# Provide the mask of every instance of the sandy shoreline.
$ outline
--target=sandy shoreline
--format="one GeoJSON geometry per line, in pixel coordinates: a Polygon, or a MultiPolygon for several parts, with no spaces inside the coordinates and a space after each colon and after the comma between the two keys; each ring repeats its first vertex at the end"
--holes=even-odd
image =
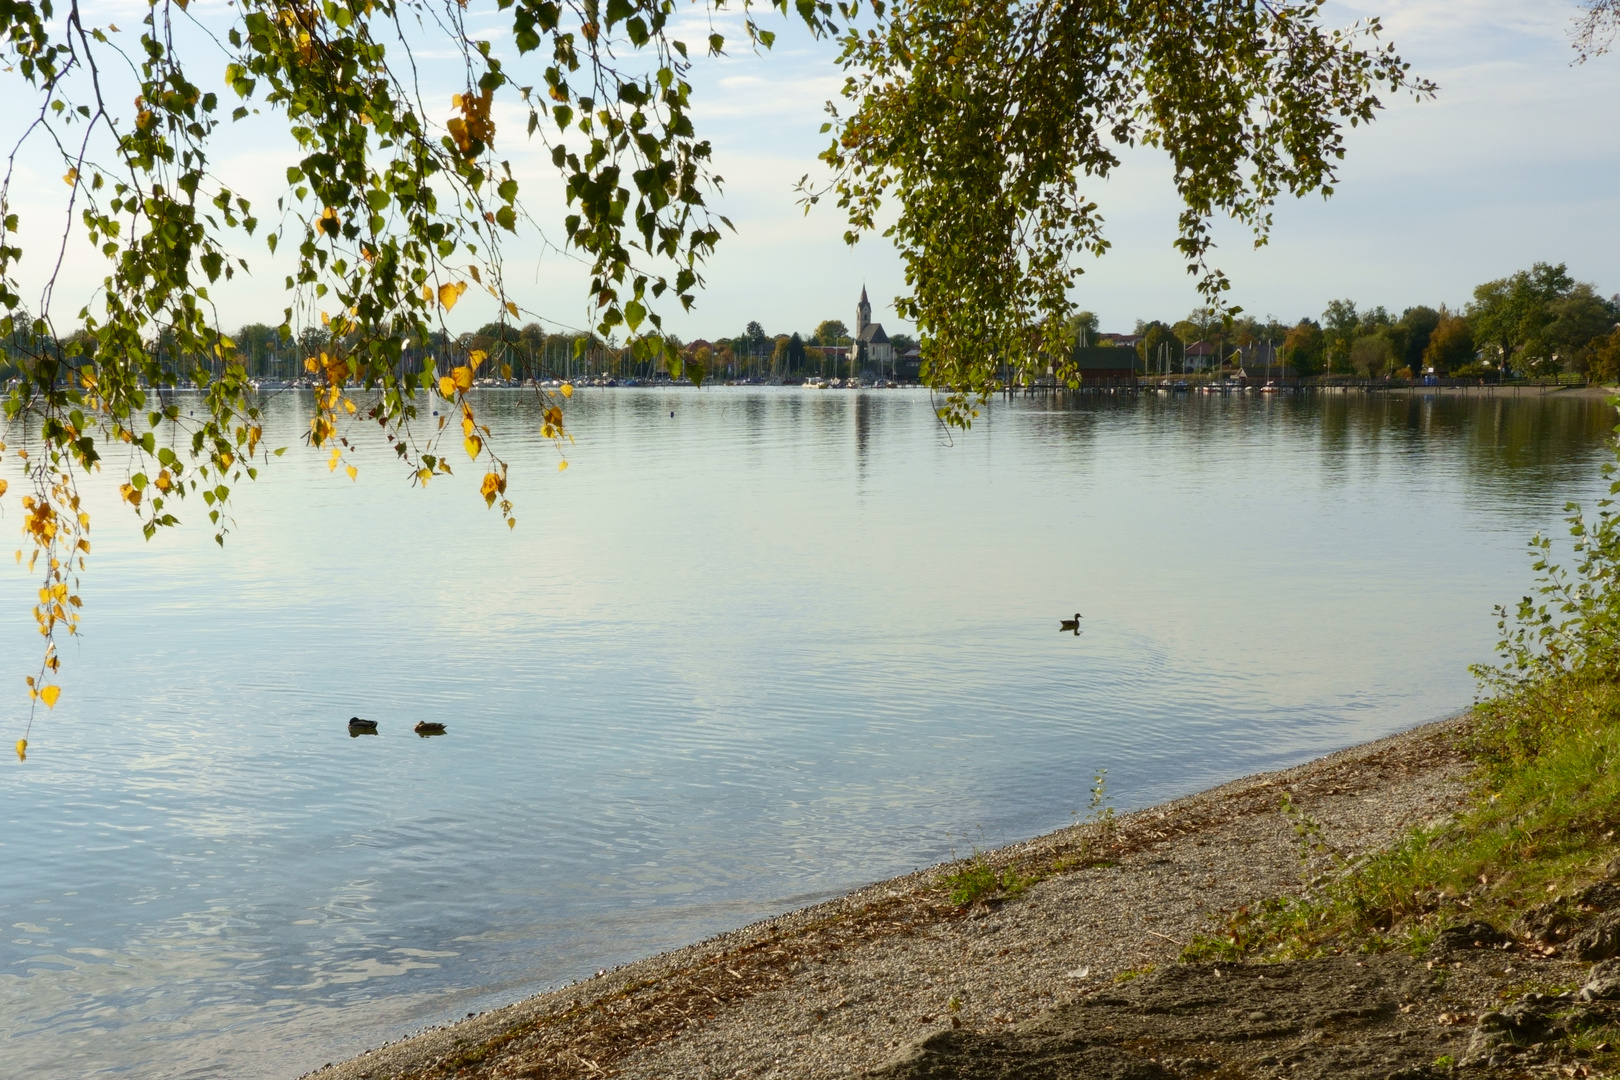
{"type": "Polygon", "coordinates": [[[325,1080],[398,1080],[435,1077],[844,1077],[882,1064],[931,1031],[1007,1029],[1122,971],[1172,962],[1189,935],[1211,928],[1211,914],[1298,888],[1311,869],[1301,863],[1292,824],[1278,809],[1282,793],[1322,825],[1327,841],[1345,854],[1383,846],[1414,825],[1448,815],[1461,805],[1469,766],[1455,739],[1464,719],[1457,717],[1335,753],[1291,769],[1257,775],[1119,817],[1105,853],[1111,865],[1076,867],[1104,852],[1095,826],[1072,827],[986,854],[993,864],[1050,874],[1015,900],[960,909],[935,884],[943,868],[929,868],[613,970],[598,977],[409,1038],[308,1075],[325,1080]]]}

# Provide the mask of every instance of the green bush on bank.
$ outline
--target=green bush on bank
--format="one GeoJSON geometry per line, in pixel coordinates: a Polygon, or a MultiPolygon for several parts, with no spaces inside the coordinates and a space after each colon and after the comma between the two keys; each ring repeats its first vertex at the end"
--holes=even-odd
{"type": "MultiPolygon", "coordinates": [[[[1620,494],[1613,464],[1604,467],[1611,489],[1591,519],[1570,503],[1567,520],[1574,543],[1572,570],[1553,562],[1550,540],[1539,535],[1531,541],[1537,590],[1511,609],[1499,609],[1498,663],[1473,668],[1482,692],[1464,739],[1479,767],[1471,806],[1451,823],[1414,831],[1390,848],[1359,860],[1341,861],[1303,897],[1274,899],[1228,916],[1219,932],[1195,938],[1183,959],[1294,958],[1347,949],[1425,948],[1447,924],[1483,920],[1505,927],[1523,910],[1598,874],[1615,852],[1620,822],[1620,604],[1620,520],[1613,497],[1620,494]]],[[[1285,806],[1295,817],[1304,856],[1315,825],[1285,806]]]]}

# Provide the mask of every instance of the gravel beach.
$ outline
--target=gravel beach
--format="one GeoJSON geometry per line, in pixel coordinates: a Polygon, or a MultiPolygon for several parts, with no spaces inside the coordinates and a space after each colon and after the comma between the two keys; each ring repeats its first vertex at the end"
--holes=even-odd
{"type": "Polygon", "coordinates": [[[984,854],[991,865],[1033,871],[1045,877],[1017,898],[960,908],[936,884],[951,866],[930,868],[624,967],[583,982],[386,1046],[308,1075],[325,1080],[396,1080],[439,1077],[818,1078],[845,1077],[917,1060],[917,1047],[942,1036],[994,1038],[1017,1031],[1126,974],[1170,966],[1191,935],[1211,929],[1211,915],[1299,888],[1307,874],[1292,821],[1279,809],[1283,795],[1322,826],[1325,841],[1344,855],[1382,847],[1413,826],[1453,814],[1465,796],[1469,763],[1459,747],[1461,716],[1336,753],[1292,769],[1255,776],[1117,818],[1109,830],[1085,824],[984,854]]]}

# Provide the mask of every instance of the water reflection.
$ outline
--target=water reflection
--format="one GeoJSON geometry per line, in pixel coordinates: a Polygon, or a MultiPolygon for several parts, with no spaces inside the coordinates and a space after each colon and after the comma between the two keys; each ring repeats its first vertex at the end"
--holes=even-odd
{"type": "MultiPolygon", "coordinates": [[[[287,1076],[410,1030],[950,854],[1067,823],[1100,766],[1123,809],[1440,716],[1470,699],[1465,664],[1490,654],[1490,605],[1523,592],[1527,536],[1555,522],[1565,499],[1596,494],[1613,412],[1596,399],[1143,397],[995,402],[968,434],[943,437],[926,394],[719,389],[577,393],[567,474],[526,398],[492,391],[480,403],[512,465],[517,530],[482,512],[473,475],[411,489],[386,451],[362,450],[355,484],[300,447],[309,402],[289,394],[268,403],[270,443],[294,448],[236,504],[237,532],[222,553],[201,529],[141,544],[118,512],[113,478],[88,493],[98,523],[85,638],[67,650],[64,701],[0,775],[0,1054],[19,1075],[287,1076]],[[339,721],[358,712],[383,721],[363,740],[339,721]],[[1078,605],[1085,634],[1050,630],[1078,605]],[[444,724],[452,738],[418,738],[418,724],[444,724]]],[[[0,620],[0,656],[32,655],[26,619],[0,620]]],[[[23,611],[35,584],[17,573],[0,576],[0,610],[23,611]]]]}

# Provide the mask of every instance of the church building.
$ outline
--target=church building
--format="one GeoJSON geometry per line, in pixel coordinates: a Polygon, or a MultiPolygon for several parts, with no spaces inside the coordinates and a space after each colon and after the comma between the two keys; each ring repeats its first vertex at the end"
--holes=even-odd
{"type": "Polygon", "coordinates": [[[894,361],[894,350],[881,324],[871,321],[871,306],[864,285],[857,308],[853,341],[848,354],[852,373],[859,372],[880,376],[891,374],[894,361]]]}

